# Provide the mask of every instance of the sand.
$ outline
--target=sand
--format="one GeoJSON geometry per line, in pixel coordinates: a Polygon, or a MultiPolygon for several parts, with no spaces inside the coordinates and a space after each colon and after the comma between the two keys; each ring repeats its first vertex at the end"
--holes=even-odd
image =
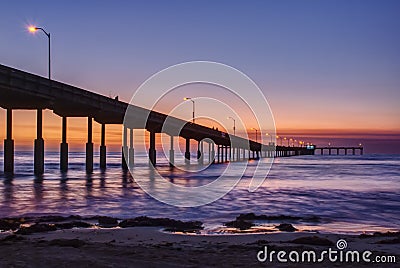
{"type": "MultiPolygon", "coordinates": [[[[384,267],[397,267],[400,260],[400,244],[395,241],[396,237],[375,237],[361,238],[355,235],[322,234],[299,232],[287,233],[283,232],[263,234],[226,235],[210,235],[178,234],[165,232],[159,227],[131,227],[129,228],[88,228],[60,230],[43,233],[36,233],[28,235],[10,235],[10,233],[0,233],[0,267],[216,267],[272,267],[297,267],[315,265],[306,263],[281,263],[276,260],[272,263],[268,262],[259,262],[256,254],[266,246],[271,250],[308,250],[312,249],[318,252],[330,247],[336,250],[336,240],[345,239],[348,245],[347,250],[372,251],[374,255],[395,255],[397,264],[385,264],[384,267]],[[306,236],[310,241],[316,237],[331,241],[333,245],[320,245],[296,244],[290,241],[306,236]],[[394,242],[389,244],[377,244],[384,240],[394,242]]],[[[319,267],[354,267],[357,263],[333,263],[326,261],[319,267]]],[[[361,263],[356,266],[369,267],[382,267],[382,264],[372,263],[361,263]]]]}

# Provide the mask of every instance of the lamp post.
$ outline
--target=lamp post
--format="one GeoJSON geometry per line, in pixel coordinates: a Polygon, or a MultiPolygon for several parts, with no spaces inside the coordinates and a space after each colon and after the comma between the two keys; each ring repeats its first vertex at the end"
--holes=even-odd
{"type": "Polygon", "coordinates": [[[256,142],[258,142],[258,129],[254,128],[251,129],[254,130],[255,130],[256,134],[256,142]]]}
{"type": "Polygon", "coordinates": [[[280,144],[282,147],[282,137],[278,135],[276,137],[277,140],[281,139],[280,140],[280,144]]]}
{"type": "Polygon", "coordinates": [[[266,136],[270,136],[270,141],[272,144],[272,135],[271,135],[268,133],[266,133],[266,136]]]}
{"type": "MultiPolygon", "coordinates": [[[[284,138],[285,142],[287,139],[285,136],[284,138]]],[[[288,142],[288,148],[289,146],[289,140],[288,142]]]]}
{"type": "Polygon", "coordinates": [[[41,30],[48,38],[48,77],[50,81],[51,79],[51,42],[50,33],[46,32],[43,28],[40,27],[30,26],[28,28],[29,32],[34,33],[39,30],[41,30]]]}
{"type": "Polygon", "coordinates": [[[192,121],[194,125],[195,121],[195,103],[193,99],[188,97],[185,97],[184,100],[187,101],[185,100],[189,100],[191,101],[193,105],[192,108],[193,106],[192,111],[192,121]]]}
{"type": "Polygon", "coordinates": [[[235,131],[236,127],[235,122],[236,120],[232,117],[228,117],[228,119],[232,119],[234,124],[233,125],[233,132],[235,136],[235,131]]]}

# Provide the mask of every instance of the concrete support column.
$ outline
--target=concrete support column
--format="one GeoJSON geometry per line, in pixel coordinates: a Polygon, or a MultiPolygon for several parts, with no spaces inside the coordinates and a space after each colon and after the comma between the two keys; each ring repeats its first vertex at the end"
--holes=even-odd
{"type": "Polygon", "coordinates": [[[235,149],[237,150],[236,153],[237,153],[236,156],[236,160],[239,161],[240,161],[240,148],[239,147],[235,149]]]}
{"type": "Polygon", "coordinates": [[[225,162],[229,161],[228,160],[228,146],[224,146],[225,150],[225,162]]]}
{"type": "Polygon", "coordinates": [[[363,155],[363,148],[360,148],[360,155],[363,155]]]}
{"type": "Polygon", "coordinates": [[[174,165],[174,137],[172,134],[170,137],[170,142],[169,161],[170,162],[169,164],[172,168],[174,165]]]}
{"type": "Polygon", "coordinates": [[[210,163],[215,163],[215,151],[214,147],[215,145],[213,142],[209,144],[211,148],[211,153],[209,157],[210,159],[210,163]]]}
{"type": "Polygon", "coordinates": [[[129,156],[129,167],[133,167],[134,165],[134,137],[133,130],[131,127],[130,132],[130,144],[128,158],[129,156]]]}
{"type": "Polygon", "coordinates": [[[4,172],[7,173],[13,173],[14,171],[14,141],[12,138],[12,110],[11,108],[7,108],[7,112],[6,119],[7,117],[6,128],[6,138],[4,141],[4,172]]]}
{"type": "Polygon", "coordinates": [[[92,173],[93,171],[93,147],[92,136],[93,132],[92,127],[93,121],[92,117],[88,117],[88,140],[86,144],[86,172],[88,173],[92,173]]]}
{"type": "Polygon", "coordinates": [[[198,147],[197,156],[198,164],[203,165],[204,163],[204,154],[203,141],[199,141],[198,143],[198,147]]]}
{"type": "Polygon", "coordinates": [[[211,143],[208,143],[208,163],[211,163],[212,159],[211,152],[211,143]]]}
{"type": "Polygon", "coordinates": [[[44,173],[44,141],[42,135],[42,126],[43,122],[42,109],[37,109],[37,137],[34,142],[34,174],[36,175],[40,175],[44,173]]]}
{"type": "Polygon", "coordinates": [[[190,138],[186,138],[185,154],[185,164],[190,164],[190,138]]]}
{"type": "Polygon", "coordinates": [[[103,123],[102,122],[101,129],[101,137],[100,154],[100,167],[101,169],[105,169],[106,167],[106,144],[105,146],[106,125],[103,123]]]}
{"type": "Polygon", "coordinates": [[[67,117],[63,116],[62,119],[62,141],[60,145],[60,170],[64,172],[68,170],[68,152],[67,133],[67,117]]]}
{"type": "Polygon", "coordinates": [[[153,131],[150,131],[150,141],[149,156],[149,160],[150,164],[152,164],[155,168],[156,164],[156,153],[155,138],[155,134],[157,134],[153,131]]]}
{"type": "Polygon", "coordinates": [[[128,169],[128,165],[127,160],[125,157],[124,151],[125,152],[126,152],[129,158],[129,153],[127,143],[127,130],[128,130],[126,126],[123,126],[123,141],[121,157],[122,157],[121,162],[122,168],[123,170],[127,170],[128,169]]]}
{"type": "Polygon", "coordinates": [[[353,147],[352,152],[352,154],[355,155],[355,149],[353,147]]]}

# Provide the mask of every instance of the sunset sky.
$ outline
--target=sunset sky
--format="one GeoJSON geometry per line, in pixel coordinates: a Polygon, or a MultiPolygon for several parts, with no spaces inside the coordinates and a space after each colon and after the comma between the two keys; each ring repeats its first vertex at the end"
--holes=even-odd
{"type": "MultiPolygon", "coordinates": [[[[0,8],[0,63],[47,77],[47,39],[42,33],[30,34],[26,28],[29,24],[45,28],[52,35],[52,78],[96,92],[128,102],[139,85],[156,72],[175,64],[197,60],[221,62],[242,71],[255,81],[267,98],[275,119],[278,134],[299,138],[323,145],[329,141],[340,145],[355,145],[362,141],[368,152],[400,153],[400,17],[400,1],[357,1],[351,0],[333,1],[76,1],[4,1],[0,8]]],[[[31,111],[14,111],[14,137],[17,148],[32,147],[35,136],[35,113],[31,111]]],[[[61,134],[61,118],[46,110],[44,121],[44,137],[48,147],[57,149],[61,134]]],[[[73,149],[83,149],[86,138],[86,118],[75,118],[68,121],[68,140],[73,149]]],[[[207,91],[188,86],[171,93],[157,107],[157,111],[166,112],[183,101],[184,96],[201,96],[207,91]]],[[[107,126],[107,143],[119,149],[121,126],[107,126]]],[[[5,137],[5,110],[0,110],[0,140],[5,137]]],[[[213,92],[235,106],[235,98],[225,94],[222,89],[213,92]]],[[[100,127],[95,123],[94,141],[98,144],[100,127]]],[[[190,120],[191,108],[188,103],[186,119],[190,120]]],[[[243,117],[248,116],[244,108],[238,108],[243,117]]],[[[223,124],[232,125],[228,118],[223,124]]],[[[199,110],[208,108],[199,106],[199,110]]]]}

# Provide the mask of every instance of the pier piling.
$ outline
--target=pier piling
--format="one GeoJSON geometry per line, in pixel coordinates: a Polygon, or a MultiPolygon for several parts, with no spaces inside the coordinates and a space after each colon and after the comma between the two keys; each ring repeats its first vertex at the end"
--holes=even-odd
{"type": "Polygon", "coordinates": [[[34,142],[34,174],[37,175],[42,175],[44,172],[44,141],[42,135],[42,130],[43,116],[42,109],[37,109],[37,137],[34,142]]]}
{"type": "Polygon", "coordinates": [[[86,144],[86,172],[88,173],[92,173],[93,171],[93,151],[92,132],[93,132],[92,127],[93,121],[92,117],[88,117],[88,140],[86,144]]]}
{"type": "Polygon", "coordinates": [[[8,108],[7,109],[7,120],[6,125],[7,123],[6,129],[7,127],[6,134],[6,138],[4,141],[4,172],[7,173],[13,173],[14,171],[14,141],[12,138],[12,109],[8,108]]]}
{"type": "Polygon", "coordinates": [[[67,117],[63,116],[62,119],[62,141],[60,145],[60,170],[64,172],[68,170],[68,152],[67,133],[67,117]]]}
{"type": "Polygon", "coordinates": [[[104,170],[105,168],[106,170],[106,147],[105,140],[106,130],[106,126],[103,122],[101,125],[101,137],[100,154],[100,168],[104,170]]]}

